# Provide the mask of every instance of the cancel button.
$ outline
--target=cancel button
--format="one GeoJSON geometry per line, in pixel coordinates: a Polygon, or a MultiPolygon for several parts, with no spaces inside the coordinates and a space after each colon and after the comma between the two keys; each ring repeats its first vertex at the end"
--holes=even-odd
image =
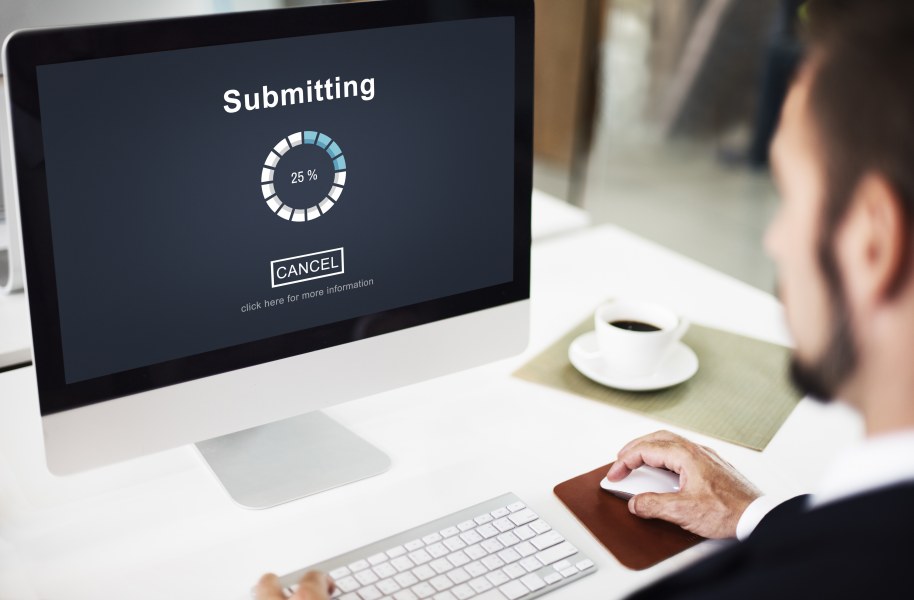
{"type": "Polygon", "coordinates": [[[271,280],[273,288],[300,283],[311,280],[343,274],[344,270],[344,247],[330,250],[271,261],[271,280]]]}

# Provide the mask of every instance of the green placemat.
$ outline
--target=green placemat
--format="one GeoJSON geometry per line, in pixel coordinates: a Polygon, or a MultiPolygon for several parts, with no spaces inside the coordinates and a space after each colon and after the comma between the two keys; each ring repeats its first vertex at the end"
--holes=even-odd
{"type": "Polygon", "coordinates": [[[568,358],[568,349],[574,338],[593,329],[593,318],[589,318],[514,373],[518,378],[566,391],[652,417],[661,421],[757,450],[764,449],[798,403],[801,397],[790,384],[787,374],[789,350],[781,346],[714,329],[693,324],[682,340],[697,353],[700,365],[698,373],[687,382],[665,390],[650,392],[628,392],[611,389],[591,381],[573,367],[568,358]]]}

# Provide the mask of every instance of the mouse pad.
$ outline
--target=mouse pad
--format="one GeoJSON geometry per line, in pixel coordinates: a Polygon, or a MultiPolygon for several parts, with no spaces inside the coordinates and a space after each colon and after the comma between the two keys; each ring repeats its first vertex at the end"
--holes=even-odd
{"type": "Polygon", "coordinates": [[[559,484],[553,489],[556,495],[585,527],[625,566],[634,570],[643,570],[701,542],[703,538],[665,521],[642,519],[630,513],[627,506],[627,501],[616,497],[601,488],[600,484],[612,463],[559,484]]]}

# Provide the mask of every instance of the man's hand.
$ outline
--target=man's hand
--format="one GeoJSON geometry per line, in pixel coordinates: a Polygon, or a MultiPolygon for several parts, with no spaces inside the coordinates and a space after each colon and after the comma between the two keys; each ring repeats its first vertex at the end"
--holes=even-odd
{"type": "MultiPolygon", "coordinates": [[[[295,600],[328,600],[335,589],[335,585],[330,577],[322,573],[312,571],[303,576],[295,593],[290,599],[295,600]]],[[[254,590],[256,600],[286,600],[278,577],[273,574],[266,574],[260,580],[254,590]]]]}
{"type": "Polygon", "coordinates": [[[657,518],[677,524],[687,530],[707,538],[720,538],[735,537],[738,520],[750,503],[760,496],[761,492],[711,449],[694,443],[668,431],[658,431],[630,442],[619,453],[607,476],[610,481],[620,481],[642,465],[664,468],[680,474],[680,491],[676,493],[646,493],[633,496],[628,503],[630,512],[642,518],[657,518]]]}

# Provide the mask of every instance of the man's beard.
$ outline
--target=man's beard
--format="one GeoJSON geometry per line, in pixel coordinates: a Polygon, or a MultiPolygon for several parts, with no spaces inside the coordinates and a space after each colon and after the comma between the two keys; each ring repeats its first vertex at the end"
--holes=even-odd
{"type": "Polygon", "coordinates": [[[853,372],[857,363],[857,350],[845,295],[842,290],[832,294],[831,318],[832,324],[830,337],[822,355],[812,363],[805,363],[795,355],[791,358],[790,373],[794,385],[803,393],[820,402],[827,403],[837,395],[841,387],[853,372]]]}

